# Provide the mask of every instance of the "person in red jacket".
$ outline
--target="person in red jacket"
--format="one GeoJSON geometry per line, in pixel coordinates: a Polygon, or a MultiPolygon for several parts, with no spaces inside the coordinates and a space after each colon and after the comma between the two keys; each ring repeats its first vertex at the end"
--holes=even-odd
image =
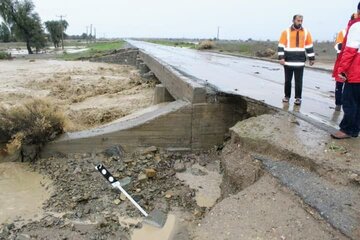
{"type": "MultiPolygon", "coordinates": [[[[360,18],[356,18],[349,21],[345,38],[343,42],[343,46],[334,67],[333,76],[341,78],[344,82],[343,99],[343,106],[344,116],[339,126],[340,130],[330,135],[336,139],[342,139],[354,137],[358,137],[360,130],[360,18]]],[[[360,1],[358,7],[358,14],[360,11],[360,1]]]]}
{"type": "MultiPolygon", "coordinates": [[[[344,82],[343,79],[337,76],[335,76],[335,82],[336,80],[335,89],[335,111],[341,111],[342,102],[342,98],[343,86],[344,82]]],[[[342,48],[342,44],[344,40],[346,33],[347,29],[342,29],[337,35],[334,47],[337,53],[337,58],[340,53],[342,48]]],[[[355,13],[351,15],[350,20],[355,20],[353,19],[358,18],[358,15],[359,14],[355,13]]]]}

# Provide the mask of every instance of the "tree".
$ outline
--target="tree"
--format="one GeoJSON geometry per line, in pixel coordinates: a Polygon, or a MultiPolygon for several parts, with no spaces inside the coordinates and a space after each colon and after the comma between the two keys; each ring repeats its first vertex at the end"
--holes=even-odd
{"type": "Polygon", "coordinates": [[[11,33],[8,27],[5,23],[1,23],[0,28],[0,41],[5,42],[10,42],[11,38],[11,33]]]}
{"type": "Polygon", "coordinates": [[[51,40],[53,43],[55,48],[58,48],[62,37],[62,36],[66,34],[64,33],[68,26],[68,24],[66,20],[61,20],[63,21],[49,21],[45,22],[45,26],[50,35],[51,40]]]}
{"type": "Polygon", "coordinates": [[[0,0],[0,15],[3,19],[6,24],[10,26],[13,30],[17,39],[22,40],[26,42],[26,46],[29,54],[33,54],[31,47],[35,47],[37,52],[46,45],[46,41],[44,32],[41,24],[41,20],[38,14],[34,12],[34,5],[31,0],[24,0],[20,1],[16,0],[0,0]]]}

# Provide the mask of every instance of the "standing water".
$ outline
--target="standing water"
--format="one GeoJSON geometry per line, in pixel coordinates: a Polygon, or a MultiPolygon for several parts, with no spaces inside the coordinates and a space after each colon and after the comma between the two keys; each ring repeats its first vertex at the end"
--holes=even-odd
{"type": "Polygon", "coordinates": [[[51,193],[51,192],[45,188],[50,184],[50,180],[39,174],[32,171],[26,163],[5,162],[0,164],[0,223],[10,223],[20,217],[25,220],[33,218],[42,214],[42,205],[44,201],[48,199],[51,193]]]}

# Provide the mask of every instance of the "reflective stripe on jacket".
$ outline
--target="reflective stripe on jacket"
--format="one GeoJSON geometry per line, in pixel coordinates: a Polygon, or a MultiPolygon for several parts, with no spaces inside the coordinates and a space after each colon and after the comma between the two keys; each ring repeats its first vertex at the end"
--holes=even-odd
{"type": "Polygon", "coordinates": [[[278,52],[279,60],[285,59],[285,65],[290,66],[305,66],[306,56],[311,60],[315,60],[315,55],[314,51],[312,38],[310,32],[304,28],[296,29],[292,26],[282,32],[279,42],[278,48],[278,52]]]}

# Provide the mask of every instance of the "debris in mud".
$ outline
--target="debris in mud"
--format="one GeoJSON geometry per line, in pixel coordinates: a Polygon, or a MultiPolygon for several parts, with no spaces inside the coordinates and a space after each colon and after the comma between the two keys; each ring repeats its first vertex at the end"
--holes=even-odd
{"type": "Polygon", "coordinates": [[[338,145],[333,142],[332,142],[328,145],[328,149],[332,151],[337,152],[341,154],[345,154],[349,151],[346,148],[346,147],[339,145],[338,145]]]}
{"type": "Polygon", "coordinates": [[[360,175],[355,173],[353,173],[350,175],[350,179],[354,182],[358,184],[360,184],[360,175]]]}
{"type": "Polygon", "coordinates": [[[139,153],[125,154],[119,146],[114,146],[102,154],[94,155],[88,154],[76,155],[60,158],[40,159],[32,165],[33,169],[48,176],[54,183],[52,196],[43,205],[46,214],[35,221],[28,223],[20,221],[12,228],[5,231],[6,237],[13,237],[30,236],[36,239],[117,239],[121,236],[125,239],[130,239],[131,232],[141,225],[123,223],[121,219],[126,218],[142,219],[142,215],[131,203],[127,198],[116,189],[112,188],[98,173],[94,167],[100,162],[107,166],[109,170],[121,182],[132,197],[148,212],[157,209],[167,212],[176,209],[188,212],[193,221],[200,220],[207,210],[198,206],[195,201],[196,192],[188,187],[185,183],[177,178],[174,168],[176,162],[185,164],[189,169],[202,159],[210,162],[209,158],[193,154],[165,153],[154,147],[147,148],[139,153]]]}

